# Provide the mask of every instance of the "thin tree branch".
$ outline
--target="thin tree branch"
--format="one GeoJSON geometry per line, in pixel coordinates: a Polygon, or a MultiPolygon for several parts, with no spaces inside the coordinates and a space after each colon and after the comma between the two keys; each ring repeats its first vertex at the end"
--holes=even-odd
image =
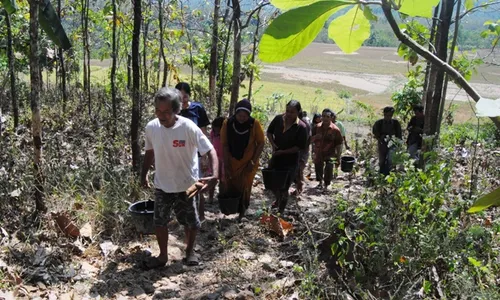
{"type": "Polygon", "coordinates": [[[241,26],[241,29],[244,29],[248,27],[251,19],[254,14],[258,11],[259,11],[264,7],[270,4],[270,2],[269,1],[265,1],[259,5],[250,12],[244,25],[241,26]]]}
{"type": "MultiPolygon", "coordinates": [[[[457,18],[460,20],[467,15],[479,9],[487,7],[493,5],[500,4],[500,1],[494,1],[496,2],[485,3],[472,8],[471,9],[466,11],[457,18]]],[[[456,19],[452,21],[452,23],[457,21],[457,19],[456,19]]]]}
{"type": "MultiPolygon", "coordinates": [[[[444,70],[447,74],[453,78],[457,84],[463,88],[466,92],[474,101],[478,101],[482,98],[479,94],[467,81],[458,71],[429,51],[420,45],[406,34],[401,31],[391,11],[391,5],[389,0],[382,0],[383,2],[382,8],[387,20],[396,36],[401,42],[408,46],[420,55],[434,64],[439,68],[444,70]]],[[[491,119],[500,130],[500,117],[492,117],[491,119]]]]}

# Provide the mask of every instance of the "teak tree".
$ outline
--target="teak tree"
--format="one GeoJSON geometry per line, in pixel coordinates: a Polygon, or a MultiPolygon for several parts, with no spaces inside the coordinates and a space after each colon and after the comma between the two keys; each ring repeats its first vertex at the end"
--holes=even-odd
{"type": "Polygon", "coordinates": [[[140,79],[141,75],[140,66],[140,56],[139,49],[142,15],[141,0],[132,0],[134,14],[133,27],[132,50],[132,106],[131,129],[132,164],[134,172],[138,175],[140,175],[140,153],[139,136],[140,114],[141,101],[140,86],[140,79]]]}
{"type": "MultiPolygon", "coordinates": [[[[32,128],[32,136],[34,148],[34,156],[33,160],[35,184],[34,189],[35,207],[37,213],[46,211],[46,206],[44,200],[44,179],[42,171],[42,125],[40,111],[41,69],[39,59],[40,55],[39,36],[39,27],[41,27],[50,39],[59,47],[64,50],[70,49],[71,45],[62,26],[59,18],[49,0],[29,0],[29,26],[30,48],[29,56],[30,76],[30,104],[32,116],[31,124],[32,128]]],[[[12,14],[18,9],[15,0],[1,0],[7,14],[12,14]]],[[[11,88],[14,89],[15,79],[14,69],[11,67],[11,88]]],[[[14,65],[13,56],[9,55],[10,64],[14,65]]],[[[8,54],[12,54],[12,48],[8,54]]],[[[17,102],[15,108],[17,107],[17,102]]]]}

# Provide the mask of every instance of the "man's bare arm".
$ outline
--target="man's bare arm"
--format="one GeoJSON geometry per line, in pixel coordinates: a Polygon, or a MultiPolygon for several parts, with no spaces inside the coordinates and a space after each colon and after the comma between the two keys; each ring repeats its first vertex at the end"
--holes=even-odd
{"type": "Polygon", "coordinates": [[[146,185],[148,183],[148,179],[147,178],[149,170],[153,164],[154,160],[154,150],[147,150],[145,153],[142,170],[141,177],[141,183],[142,185],[146,185]]]}
{"type": "Polygon", "coordinates": [[[208,155],[210,159],[212,167],[213,172],[213,176],[215,179],[219,179],[219,164],[216,150],[214,149],[213,149],[209,151],[208,155]]]}

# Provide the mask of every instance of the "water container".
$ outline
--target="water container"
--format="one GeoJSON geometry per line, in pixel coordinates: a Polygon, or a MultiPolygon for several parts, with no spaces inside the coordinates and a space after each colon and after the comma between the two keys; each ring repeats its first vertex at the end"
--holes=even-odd
{"type": "Polygon", "coordinates": [[[242,196],[240,193],[223,193],[218,196],[219,207],[221,211],[224,215],[229,215],[239,213],[239,209],[240,203],[242,196]]]}
{"type": "Polygon", "coordinates": [[[130,205],[128,209],[137,232],[143,234],[154,234],[154,219],[153,221],[154,213],[154,201],[148,200],[146,201],[142,201],[136,202],[130,205]]]}
{"type": "Polygon", "coordinates": [[[356,161],[355,157],[351,156],[342,156],[341,159],[341,169],[342,171],[347,173],[352,171],[355,163],[356,161]]]}
{"type": "Polygon", "coordinates": [[[262,171],[264,184],[266,189],[271,190],[278,190],[286,188],[286,186],[287,180],[290,175],[288,170],[263,169],[262,171]]]}

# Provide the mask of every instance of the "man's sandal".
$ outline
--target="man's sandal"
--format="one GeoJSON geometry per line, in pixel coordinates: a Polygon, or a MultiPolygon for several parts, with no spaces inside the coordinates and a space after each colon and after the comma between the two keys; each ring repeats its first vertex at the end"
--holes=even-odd
{"type": "Polygon", "coordinates": [[[143,264],[145,268],[149,270],[159,268],[165,267],[168,261],[163,261],[161,260],[157,257],[149,257],[143,264]]]}
{"type": "Polygon", "coordinates": [[[194,254],[188,255],[190,256],[182,259],[183,263],[188,266],[199,266],[200,264],[197,256],[193,253],[194,254]]]}

